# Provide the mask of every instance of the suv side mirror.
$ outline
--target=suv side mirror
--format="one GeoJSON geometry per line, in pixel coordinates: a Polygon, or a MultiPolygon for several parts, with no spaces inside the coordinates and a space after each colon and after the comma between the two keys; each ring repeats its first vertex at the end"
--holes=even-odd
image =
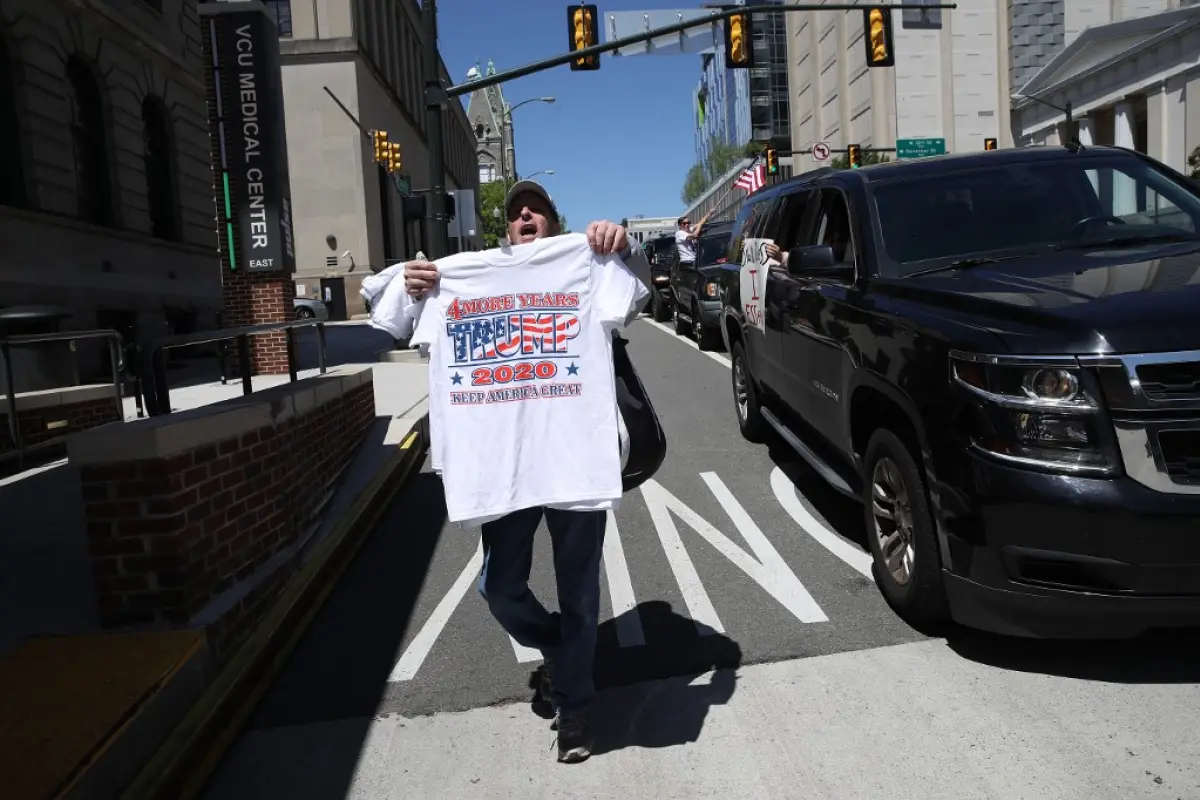
{"type": "Polygon", "coordinates": [[[826,245],[813,245],[793,248],[788,252],[787,267],[789,273],[802,277],[818,278],[819,277],[852,280],[854,273],[853,266],[837,262],[833,247],[826,245]]]}

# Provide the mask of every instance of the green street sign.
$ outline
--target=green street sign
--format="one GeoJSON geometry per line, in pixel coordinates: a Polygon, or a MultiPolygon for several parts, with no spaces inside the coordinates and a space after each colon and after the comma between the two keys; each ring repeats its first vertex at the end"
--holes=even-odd
{"type": "Polygon", "coordinates": [[[910,159],[941,155],[946,153],[945,138],[910,138],[908,139],[897,139],[896,146],[896,158],[901,159],[910,159]]]}
{"type": "Polygon", "coordinates": [[[411,194],[411,185],[409,179],[405,177],[393,176],[393,182],[397,192],[403,196],[407,196],[411,194]]]}

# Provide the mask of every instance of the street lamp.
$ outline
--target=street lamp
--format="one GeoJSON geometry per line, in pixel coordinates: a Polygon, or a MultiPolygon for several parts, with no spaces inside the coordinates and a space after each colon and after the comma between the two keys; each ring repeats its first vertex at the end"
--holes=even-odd
{"type": "Polygon", "coordinates": [[[511,155],[513,149],[511,130],[512,123],[511,116],[515,110],[530,103],[538,102],[552,104],[557,100],[551,96],[528,98],[510,107],[506,104],[502,118],[501,137],[501,147],[502,151],[501,164],[506,188],[510,183],[510,166],[513,162],[511,155]]]}
{"type": "MultiPolygon", "coordinates": [[[[548,169],[539,171],[527,176],[523,180],[531,180],[539,175],[553,175],[557,172],[553,169],[548,169]]],[[[517,179],[521,180],[518,174],[517,179]]]]}
{"type": "Polygon", "coordinates": [[[1017,93],[1012,96],[1016,99],[1027,99],[1044,105],[1064,113],[1068,136],[1073,135],[1071,130],[1073,123],[1073,107],[1071,101],[1068,99],[1063,107],[1047,101],[1035,95],[1017,93]]]}

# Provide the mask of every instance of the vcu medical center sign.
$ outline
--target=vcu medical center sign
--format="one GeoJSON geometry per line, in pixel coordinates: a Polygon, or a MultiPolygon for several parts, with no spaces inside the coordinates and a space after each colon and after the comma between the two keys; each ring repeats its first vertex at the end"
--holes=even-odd
{"type": "Polygon", "coordinates": [[[205,51],[208,69],[209,114],[218,174],[217,207],[222,229],[222,250],[227,253],[230,270],[294,273],[295,262],[278,31],[275,22],[259,4],[203,4],[200,11],[205,18],[205,51]]]}

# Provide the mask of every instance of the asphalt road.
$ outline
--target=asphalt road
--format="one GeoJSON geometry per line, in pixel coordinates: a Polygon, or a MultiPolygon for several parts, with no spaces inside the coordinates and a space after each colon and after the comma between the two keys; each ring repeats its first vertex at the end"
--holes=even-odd
{"type": "MultiPolygon", "coordinates": [[[[1026,642],[959,631],[948,640],[928,640],[896,617],[869,578],[861,507],[831,491],[785,446],[752,445],[740,437],[733,414],[727,360],[643,319],[629,329],[630,351],[666,429],[670,455],[652,482],[626,496],[609,526],[605,564],[596,682],[615,699],[653,680],[761,663],[813,664],[811,675],[839,672],[808,687],[808,713],[840,715],[846,707],[842,692],[861,695],[854,708],[880,703],[882,748],[910,748],[934,762],[954,750],[959,735],[940,721],[939,697],[952,692],[964,719],[987,717],[1018,738],[1042,708],[1054,705],[1068,688],[1080,696],[1064,717],[1100,713],[1078,681],[1101,681],[1110,697],[1099,709],[1123,703],[1146,712],[1142,722],[1114,711],[1103,723],[1130,736],[1129,753],[1162,751],[1181,766],[1196,748],[1177,739],[1194,717],[1179,704],[1197,700],[1196,637],[1108,644],[1026,642]],[[919,717],[908,718],[907,702],[867,670],[859,686],[852,672],[875,657],[902,660],[895,691],[921,698],[919,717]],[[930,649],[919,667],[904,660],[904,644],[930,649]],[[997,698],[985,699],[985,685],[995,682],[997,698]],[[921,741],[902,742],[907,728],[921,741]],[[814,658],[834,654],[861,661],[814,658]]],[[[253,793],[277,782],[292,792],[316,780],[312,765],[289,766],[289,759],[319,758],[321,780],[344,787],[351,773],[375,770],[390,776],[393,789],[365,791],[372,798],[420,785],[418,766],[392,747],[414,748],[413,737],[367,756],[368,738],[420,724],[413,717],[530,701],[537,656],[521,652],[494,622],[476,591],[478,531],[446,524],[439,479],[425,471],[409,483],[349,569],[253,716],[248,730],[210,787],[210,796],[233,797],[235,788],[253,793]]],[[[1002,769],[1017,770],[1038,751],[1059,746],[1048,718],[1002,769]]],[[[545,530],[530,583],[545,604],[556,604],[545,530]]],[[[730,702],[733,682],[712,680],[704,706],[730,702]]],[[[520,705],[495,722],[503,730],[524,730],[520,705]]],[[[699,741],[724,762],[738,741],[706,740],[699,741]]],[[[1034,796],[965,787],[942,796],[1034,796]]],[[[1086,730],[1070,746],[1093,757],[1086,730]]],[[[773,711],[748,694],[754,719],[773,711]]],[[[423,780],[438,783],[440,763],[425,766],[423,780]]],[[[839,769],[859,769],[851,748],[839,769]]],[[[1149,797],[1162,789],[1147,770],[1149,797]]],[[[305,796],[343,796],[311,787],[305,796]]],[[[698,741],[694,732],[679,737],[681,743],[698,741]]],[[[791,703],[786,676],[780,694],[791,703]]],[[[444,747],[471,747],[456,739],[444,747]]]]}
{"type": "MultiPolygon", "coordinates": [[[[632,358],[650,393],[668,437],[669,456],[651,483],[626,495],[605,538],[620,542],[630,586],[615,591],[623,620],[614,622],[612,580],[621,569],[613,553],[606,554],[596,675],[599,688],[697,672],[717,667],[803,657],[905,642],[922,638],[894,616],[872,582],[809,536],[788,513],[772,488],[772,473],[781,467],[797,478],[811,510],[839,521],[833,528],[846,531],[850,548],[863,529],[859,507],[827,490],[791,453],[745,442],[735,426],[727,366],[644,321],[627,331],[632,358]],[[697,515],[727,551],[736,548],[762,564],[755,572],[762,585],[689,524],[697,515]],[[768,545],[740,530],[730,511],[745,525],[747,516],[768,545]],[[687,556],[676,558],[677,576],[666,553],[677,539],[687,556]],[[674,535],[662,519],[676,501],[692,511],[670,512],[674,535]]],[[[539,661],[522,660],[475,590],[478,531],[446,523],[439,479],[425,471],[403,490],[372,540],[367,544],[258,711],[252,725],[299,724],[313,719],[391,712],[409,715],[470,708],[529,698],[530,674],[539,661]]],[[[530,585],[548,607],[556,605],[548,536],[543,527],[530,585]]]]}

